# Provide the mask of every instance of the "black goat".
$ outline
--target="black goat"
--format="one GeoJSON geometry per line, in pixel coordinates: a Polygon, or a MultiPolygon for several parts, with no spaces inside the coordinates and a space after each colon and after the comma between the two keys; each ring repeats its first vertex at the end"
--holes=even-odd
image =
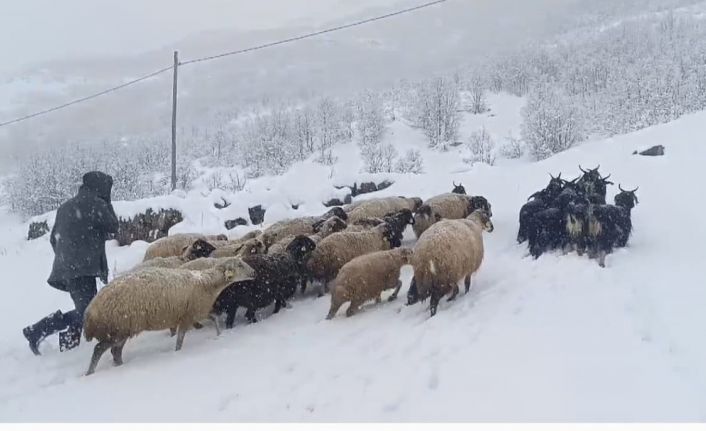
{"type": "Polygon", "coordinates": [[[469,199],[469,205],[468,214],[472,214],[475,210],[484,210],[492,218],[492,210],[491,205],[485,197],[481,196],[470,196],[469,199]]]}
{"type": "Polygon", "coordinates": [[[588,246],[589,237],[588,234],[589,212],[590,205],[587,200],[582,202],[570,202],[567,206],[564,212],[564,228],[565,232],[562,247],[565,252],[576,250],[579,256],[583,256],[588,246]]]}
{"type": "Polygon", "coordinates": [[[226,313],[226,328],[232,328],[238,307],[245,307],[247,311],[245,317],[252,323],[257,321],[255,315],[256,310],[263,308],[275,303],[274,313],[278,313],[282,307],[286,306],[286,301],[293,296],[298,285],[304,281],[306,277],[305,263],[316,245],[311,239],[305,236],[297,236],[287,247],[285,253],[268,255],[253,255],[242,259],[256,271],[256,279],[234,283],[226,288],[219,296],[215,302],[213,309],[214,314],[226,313]]]}
{"type": "Polygon", "coordinates": [[[617,219],[618,225],[618,236],[615,245],[618,247],[625,247],[627,243],[632,230],[631,212],[635,205],[639,202],[635,193],[639,188],[639,187],[631,191],[622,190],[621,184],[619,187],[620,193],[614,197],[615,206],[622,209],[621,216],[617,219]]]}
{"type": "Polygon", "coordinates": [[[466,193],[465,187],[460,182],[457,186],[454,181],[453,184],[454,188],[452,189],[452,193],[465,195],[466,193]]]}
{"type": "Polygon", "coordinates": [[[559,195],[563,191],[566,181],[561,179],[561,172],[556,178],[550,174],[551,179],[548,185],[545,189],[534,193],[528,198],[528,202],[521,207],[519,218],[519,229],[517,237],[517,242],[521,244],[529,239],[531,232],[536,231],[537,227],[534,219],[534,215],[541,211],[548,209],[550,205],[559,195]]]}
{"type": "Polygon", "coordinates": [[[614,247],[625,247],[632,231],[631,211],[638,201],[635,193],[638,189],[630,191],[623,190],[619,184],[620,193],[614,197],[615,205],[595,205],[590,207],[589,214],[589,236],[591,243],[591,256],[599,258],[599,266],[605,267],[605,259],[608,254],[612,253],[614,247]]]}
{"type": "Polygon", "coordinates": [[[587,197],[592,204],[601,205],[606,204],[607,184],[613,185],[613,183],[607,179],[612,175],[609,175],[603,178],[599,172],[600,165],[594,169],[584,170],[579,164],[579,168],[583,173],[577,184],[587,197]]]}
{"type": "Polygon", "coordinates": [[[542,210],[534,214],[532,218],[532,224],[528,238],[530,254],[535,258],[537,258],[546,251],[557,248],[565,243],[565,231],[563,221],[563,212],[557,208],[551,207],[542,210]]]}
{"type": "Polygon", "coordinates": [[[390,240],[391,248],[397,248],[401,246],[404,231],[408,225],[414,225],[414,215],[410,209],[403,209],[397,212],[386,214],[382,220],[390,226],[391,230],[390,240]]]}

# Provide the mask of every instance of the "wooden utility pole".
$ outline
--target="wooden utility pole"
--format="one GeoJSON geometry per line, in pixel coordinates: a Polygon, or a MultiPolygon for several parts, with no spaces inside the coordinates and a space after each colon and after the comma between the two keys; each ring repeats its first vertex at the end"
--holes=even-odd
{"type": "Polygon", "coordinates": [[[177,109],[177,94],[178,72],[179,61],[178,58],[178,51],[174,51],[173,83],[173,88],[172,133],[171,163],[171,187],[173,192],[176,189],[177,185],[176,154],[176,131],[177,109]]]}

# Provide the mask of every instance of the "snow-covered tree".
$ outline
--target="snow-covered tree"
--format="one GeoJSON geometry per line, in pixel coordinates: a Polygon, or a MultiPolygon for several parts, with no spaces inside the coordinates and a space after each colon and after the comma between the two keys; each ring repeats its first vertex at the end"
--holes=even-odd
{"type": "Polygon", "coordinates": [[[461,117],[459,89],[453,79],[437,78],[432,80],[420,83],[415,90],[412,111],[413,121],[417,127],[422,129],[429,142],[430,147],[439,147],[454,141],[458,135],[458,131],[461,117]]]}
{"type": "Polygon", "coordinates": [[[522,135],[535,159],[540,160],[567,149],[584,138],[577,110],[568,98],[560,93],[554,88],[546,86],[536,89],[529,95],[527,103],[522,110],[523,121],[522,126],[522,135]]]}
{"type": "Polygon", "coordinates": [[[410,173],[413,174],[420,174],[424,172],[423,159],[419,150],[410,149],[406,152],[404,156],[400,157],[396,163],[395,168],[395,172],[406,174],[410,173]]]}

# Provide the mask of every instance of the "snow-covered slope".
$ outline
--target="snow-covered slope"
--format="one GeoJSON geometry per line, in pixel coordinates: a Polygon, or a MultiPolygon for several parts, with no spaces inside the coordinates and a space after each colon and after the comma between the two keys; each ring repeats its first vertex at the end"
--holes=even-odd
{"type": "MultiPolygon", "coordinates": [[[[32,357],[21,335],[21,328],[55,309],[69,306],[69,298],[44,284],[53,258],[47,239],[24,242],[25,227],[9,215],[0,218],[0,272],[4,278],[3,300],[0,304],[0,416],[5,420],[40,421],[189,421],[341,421],[364,420],[399,421],[701,421],[706,420],[706,348],[701,341],[705,319],[702,311],[706,298],[702,245],[706,239],[700,198],[706,178],[702,166],[706,153],[702,141],[706,112],[629,135],[585,144],[540,163],[466,167],[450,162],[453,155],[427,160],[426,174],[396,177],[395,185],[379,194],[429,196],[450,190],[452,181],[463,181],[470,193],[485,195],[493,205],[495,231],[486,236],[486,258],[469,294],[443,306],[431,320],[425,305],[405,306],[402,300],[367,305],[358,316],[325,321],[329,298],[301,297],[276,316],[262,311],[260,323],[247,326],[241,318],[234,329],[217,338],[212,327],[188,333],[183,351],[173,352],[174,340],[165,332],[143,334],[126,344],[124,367],[113,368],[105,357],[94,376],[84,377],[93,345],[85,342],[75,351],[60,354],[52,337],[42,345],[43,357],[32,357]],[[608,257],[606,269],[575,255],[548,254],[535,261],[515,241],[518,210],[530,193],[546,184],[549,172],[575,176],[579,165],[600,167],[625,187],[639,187],[640,203],[633,212],[635,231],[628,247],[608,257]],[[632,156],[632,150],[665,144],[667,155],[660,158],[632,156]]],[[[330,181],[328,170],[313,171],[303,166],[288,178],[289,191],[315,189],[330,181]]],[[[143,245],[121,248],[109,245],[109,261],[125,268],[140,259],[143,245]]],[[[405,292],[412,272],[405,267],[403,278],[405,292]]],[[[392,139],[406,140],[396,134],[412,133],[401,125],[392,139]]],[[[618,186],[608,189],[611,200],[618,186]]]]}

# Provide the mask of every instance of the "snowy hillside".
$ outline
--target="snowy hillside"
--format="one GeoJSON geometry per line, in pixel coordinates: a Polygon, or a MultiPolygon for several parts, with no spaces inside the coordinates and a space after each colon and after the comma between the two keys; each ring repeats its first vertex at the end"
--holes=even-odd
{"type": "MultiPolygon", "coordinates": [[[[436,317],[430,319],[425,303],[407,307],[402,300],[367,305],[356,317],[325,321],[329,298],[297,297],[291,308],[273,316],[270,309],[260,313],[261,322],[248,326],[240,315],[234,328],[217,338],[212,327],[188,333],[183,351],[175,353],[168,332],[145,333],[127,343],[124,367],[114,368],[104,359],[94,376],[84,377],[93,346],[85,341],[74,351],[59,353],[55,336],[42,344],[43,357],[34,358],[22,338],[21,328],[58,308],[70,307],[68,296],[45,285],[53,256],[47,238],[25,242],[26,226],[10,215],[0,215],[0,273],[5,274],[4,300],[0,302],[0,417],[12,421],[288,421],[706,421],[706,349],[702,342],[706,278],[701,247],[706,239],[699,196],[706,178],[702,166],[706,151],[700,139],[706,133],[704,112],[628,135],[586,143],[538,163],[503,162],[494,167],[461,163],[457,147],[446,153],[428,151],[422,135],[401,122],[392,123],[387,138],[400,153],[413,148],[424,153],[425,175],[389,174],[396,184],[377,195],[415,195],[424,198],[450,190],[453,181],[462,181],[471,194],[486,196],[493,205],[495,232],[486,235],[486,259],[469,293],[453,303],[443,302],[436,317]],[[532,192],[546,185],[549,172],[575,177],[579,163],[611,174],[610,201],[618,185],[639,189],[640,203],[633,212],[634,234],[628,247],[609,256],[605,270],[586,258],[550,252],[534,262],[515,241],[518,210],[532,192]],[[665,144],[665,158],[632,157],[633,150],[665,144]]],[[[257,200],[270,207],[266,222],[301,214],[322,212],[320,203],[333,184],[359,178],[357,146],[338,147],[333,168],[301,162],[282,177],[260,177],[234,197],[234,213],[257,200]],[[300,210],[291,210],[290,203],[301,203],[300,210]]],[[[466,117],[461,128],[463,138],[481,126],[499,138],[518,129],[519,103],[509,97],[492,99],[493,115],[466,117]]],[[[195,191],[187,199],[187,220],[172,231],[219,231],[221,218],[195,191]]],[[[121,248],[108,244],[110,267],[127,268],[141,259],[145,243],[121,248]]],[[[403,294],[409,283],[411,268],[403,269],[403,294]]],[[[115,205],[118,212],[131,210],[128,203],[115,205]]],[[[412,245],[413,234],[407,231],[405,244],[412,245]]]]}

